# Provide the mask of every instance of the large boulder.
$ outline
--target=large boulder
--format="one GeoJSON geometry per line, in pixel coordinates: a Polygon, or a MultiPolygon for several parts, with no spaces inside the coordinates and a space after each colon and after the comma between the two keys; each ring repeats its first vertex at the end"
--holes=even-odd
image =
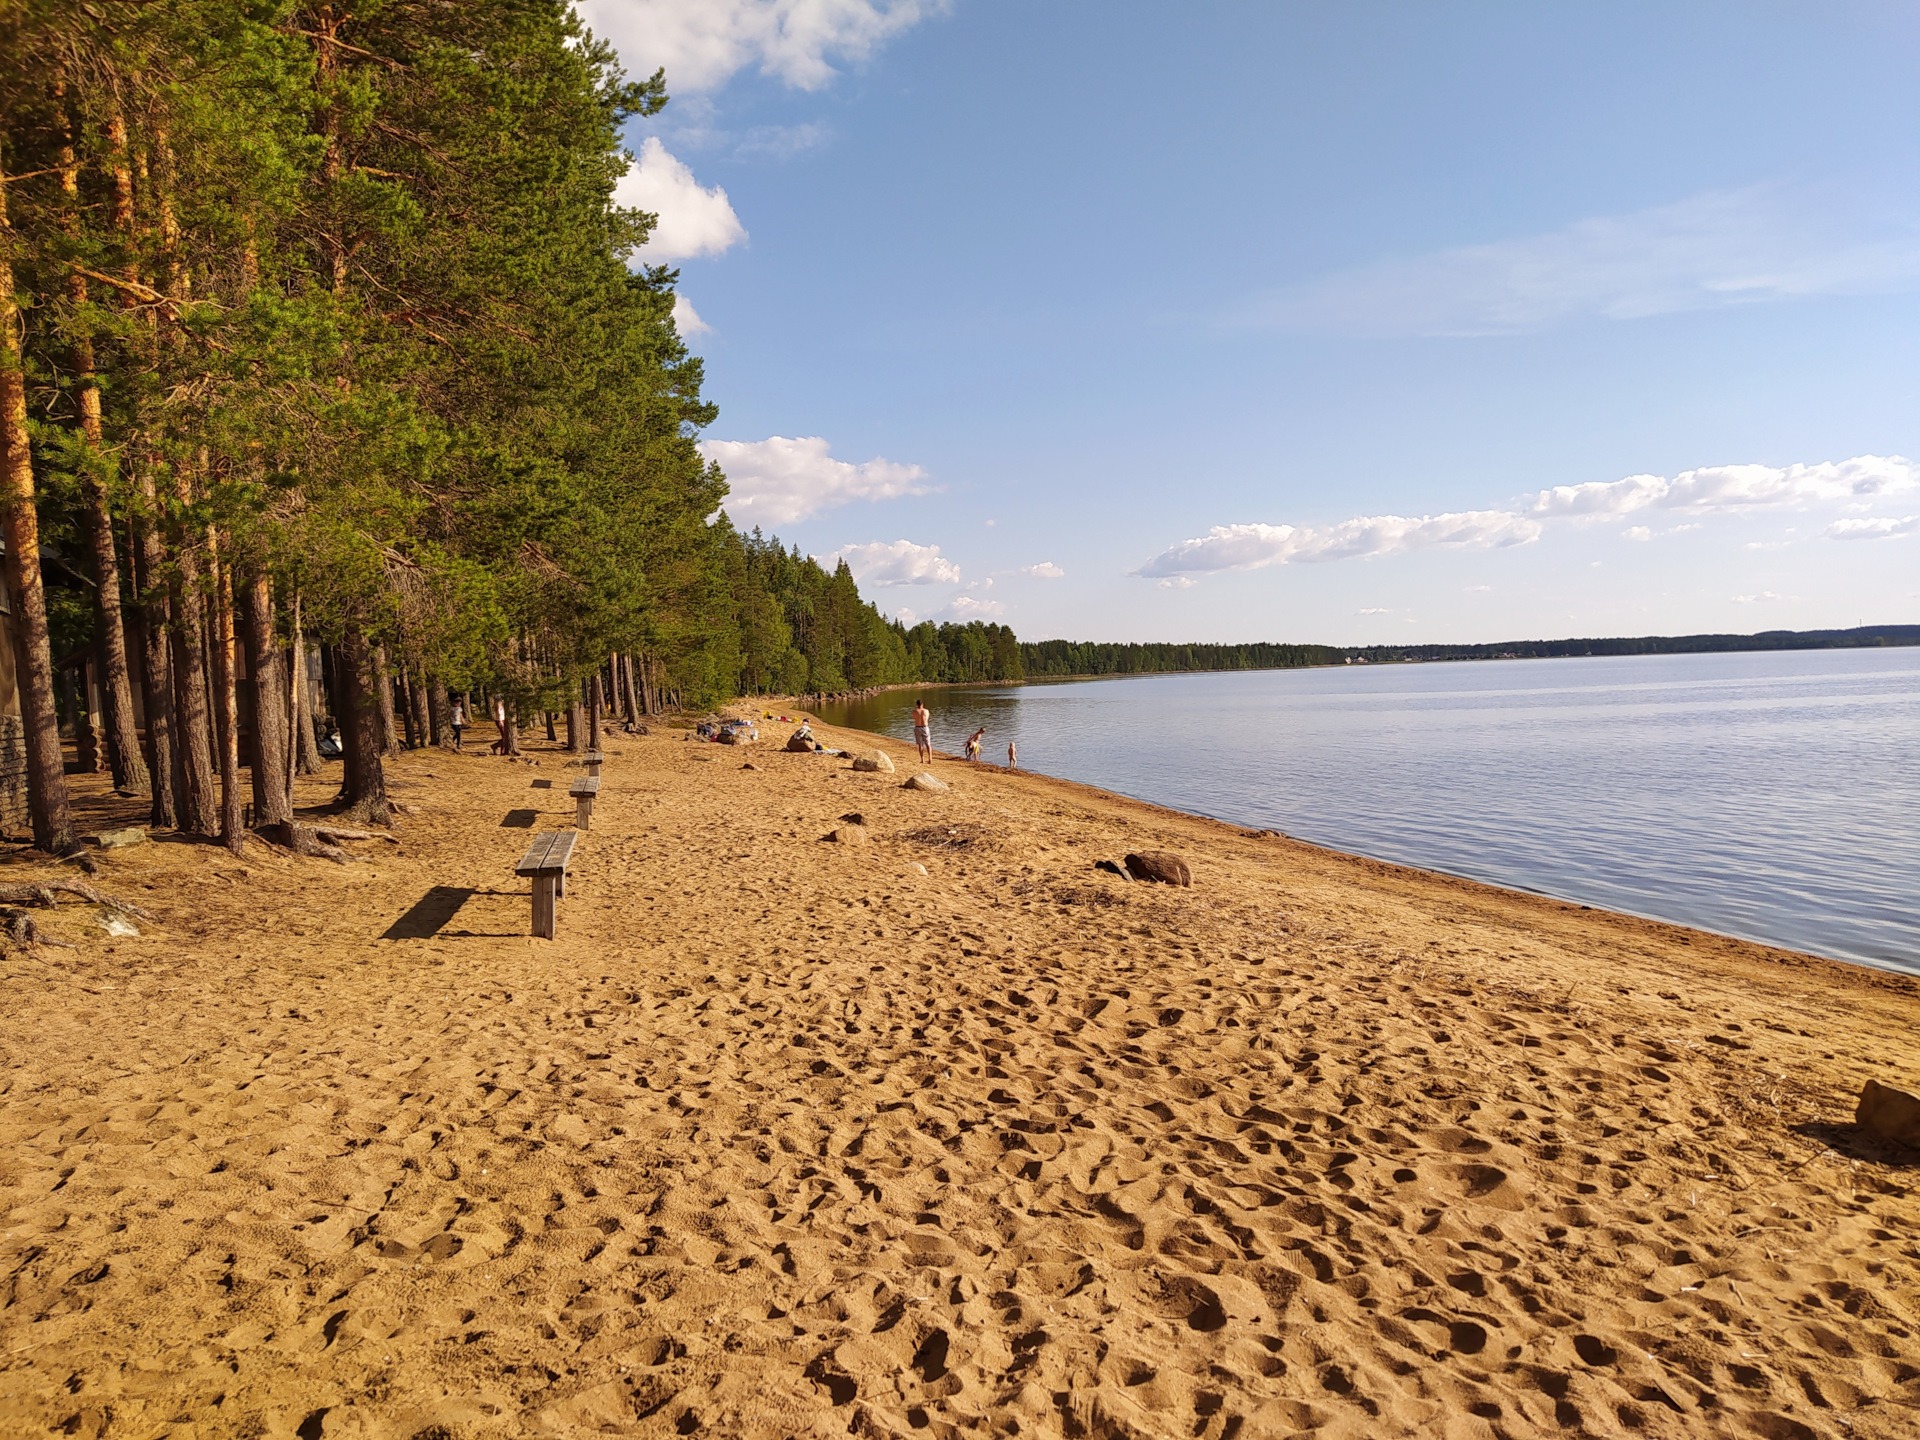
{"type": "Polygon", "coordinates": [[[950,785],[928,772],[920,772],[911,777],[904,783],[904,788],[935,793],[946,793],[950,791],[950,785]]]}
{"type": "Polygon", "coordinates": [[[1134,879],[1183,886],[1191,886],[1191,873],[1185,861],[1179,857],[1166,852],[1128,853],[1124,858],[1125,867],[1134,879]]]}
{"type": "Polygon", "coordinates": [[[796,753],[814,753],[821,748],[818,742],[812,738],[810,734],[802,731],[796,731],[790,738],[785,747],[787,752],[796,753]]]}
{"type": "Polygon", "coordinates": [[[1862,1130],[1880,1139],[1920,1150],[1920,1096],[1873,1080],[1864,1083],[1856,1113],[1856,1121],[1862,1130]]]}
{"type": "Polygon", "coordinates": [[[865,773],[880,773],[887,774],[894,773],[895,768],[889,756],[882,752],[874,752],[867,754],[861,754],[854,759],[852,767],[855,771],[865,773]]]}

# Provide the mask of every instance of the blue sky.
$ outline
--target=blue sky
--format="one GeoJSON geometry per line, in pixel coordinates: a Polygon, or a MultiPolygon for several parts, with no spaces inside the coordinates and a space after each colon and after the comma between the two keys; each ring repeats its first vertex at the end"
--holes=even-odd
{"type": "Polygon", "coordinates": [[[665,65],[672,104],[628,136],[637,161],[622,197],[661,216],[650,256],[682,268],[683,321],[722,413],[707,442],[735,488],[730,512],[824,558],[844,553],[882,609],[912,618],[1002,618],[1025,638],[1400,641],[1794,628],[1920,621],[1920,301],[1920,150],[1909,89],[1920,58],[1920,11],[1905,5],[1642,4],[1028,4],[1000,0],[587,0],[582,9],[637,73],[665,65]]]}

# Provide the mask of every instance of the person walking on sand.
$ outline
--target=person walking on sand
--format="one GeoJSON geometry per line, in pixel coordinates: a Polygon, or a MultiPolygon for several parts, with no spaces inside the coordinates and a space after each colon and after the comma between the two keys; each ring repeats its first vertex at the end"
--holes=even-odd
{"type": "Polygon", "coordinates": [[[1017,749],[1016,742],[1010,740],[1007,749],[1007,768],[1011,771],[1017,768],[1017,749]]]}
{"type": "Polygon", "coordinates": [[[987,728],[983,726],[976,730],[966,741],[965,750],[966,758],[970,761],[978,761],[980,757],[981,746],[987,728]]]}
{"type": "Polygon", "coordinates": [[[464,701],[456,696],[452,703],[449,718],[449,726],[452,732],[454,751],[459,752],[462,748],[462,733],[466,723],[466,715],[464,701]]]}
{"type": "Polygon", "coordinates": [[[930,714],[926,707],[923,699],[917,699],[912,714],[912,720],[917,754],[923,763],[930,763],[932,757],[930,738],[930,714]]]}

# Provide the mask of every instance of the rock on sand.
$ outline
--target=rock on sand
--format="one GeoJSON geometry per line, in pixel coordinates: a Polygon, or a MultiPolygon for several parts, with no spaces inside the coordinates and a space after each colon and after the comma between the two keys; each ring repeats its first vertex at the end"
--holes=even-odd
{"type": "Polygon", "coordinates": [[[1191,886],[1191,873],[1185,861],[1179,857],[1166,852],[1128,853],[1123,861],[1132,878],[1181,886],[1191,886]]]}
{"type": "Polygon", "coordinates": [[[1856,1122],[1862,1129],[1879,1138],[1920,1150],[1920,1096],[1869,1079],[1864,1085],[1856,1112],[1856,1122]]]}
{"type": "Polygon", "coordinates": [[[864,773],[894,773],[895,768],[889,756],[880,752],[874,752],[870,754],[862,754],[854,759],[852,768],[856,771],[864,773]]]}
{"type": "Polygon", "coordinates": [[[844,824],[837,827],[827,835],[826,839],[834,843],[845,845],[865,845],[868,841],[868,832],[861,824],[844,824]]]}
{"type": "Polygon", "coordinates": [[[946,793],[950,791],[950,785],[928,772],[922,772],[914,775],[905,783],[904,788],[937,793],[946,793]]]}

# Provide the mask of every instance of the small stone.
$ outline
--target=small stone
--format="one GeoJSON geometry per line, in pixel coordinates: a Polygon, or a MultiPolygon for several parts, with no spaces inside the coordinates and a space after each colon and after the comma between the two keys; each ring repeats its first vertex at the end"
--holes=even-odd
{"type": "Polygon", "coordinates": [[[845,824],[835,828],[826,838],[832,842],[845,845],[865,845],[868,841],[868,831],[860,824],[845,824]]]}
{"type": "Polygon", "coordinates": [[[911,777],[902,787],[933,793],[946,793],[950,791],[950,785],[928,772],[921,772],[911,777]]]}
{"type": "Polygon", "coordinates": [[[1179,857],[1166,852],[1127,853],[1124,866],[1134,879],[1183,886],[1191,886],[1191,873],[1185,861],[1179,857]]]}
{"type": "Polygon", "coordinates": [[[142,933],[133,921],[119,912],[109,911],[102,916],[100,921],[101,927],[108,936],[118,938],[137,937],[142,933]]]}
{"type": "Polygon", "coordinates": [[[135,826],[101,832],[95,837],[95,842],[102,848],[120,848],[146,843],[149,837],[147,830],[143,827],[135,826]]]}
{"type": "Polygon", "coordinates": [[[758,766],[752,762],[745,762],[740,769],[751,771],[758,770],[758,766]]]}
{"type": "Polygon", "coordinates": [[[924,877],[929,873],[924,865],[916,862],[911,867],[915,873],[924,877]]]}
{"type": "Polygon", "coordinates": [[[1864,1083],[1856,1113],[1856,1121],[1862,1130],[1878,1138],[1920,1150],[1920,1095],[1869,1080],[1864,1083]]]}
{"type": "Polygon", "coordinates": [[[852,768],[860,773],[894,773],[895,768],[890,757],[883,753],[875,752],[870,754],[862,754],[855,757],[852,768]]]}

